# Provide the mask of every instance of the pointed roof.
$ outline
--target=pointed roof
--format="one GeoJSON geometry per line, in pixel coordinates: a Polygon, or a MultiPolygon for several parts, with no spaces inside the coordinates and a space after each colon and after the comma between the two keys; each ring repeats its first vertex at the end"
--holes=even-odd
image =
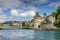
{"type": "Polygon", "coordinates": [[[36,17],[41,17],[38,12],[37,12],[35,16],[36,17]]]}

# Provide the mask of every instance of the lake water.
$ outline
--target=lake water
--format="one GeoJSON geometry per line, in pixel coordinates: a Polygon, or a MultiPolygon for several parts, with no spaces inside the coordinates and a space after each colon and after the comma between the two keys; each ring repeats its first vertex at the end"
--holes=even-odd
{"type": "Polygon", "coordinates": [[[34,30],[24,29],[21,29],[17,30],[0,30],[0,40],[60,40],[60,31],[46,31],[34,30]]]}

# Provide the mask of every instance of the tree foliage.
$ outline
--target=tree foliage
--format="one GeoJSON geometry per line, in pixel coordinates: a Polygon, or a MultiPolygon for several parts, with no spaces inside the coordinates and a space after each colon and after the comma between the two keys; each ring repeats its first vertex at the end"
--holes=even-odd
{"type": "Polygon", "coordinates": [[[32,25],[28,22],[26,22],[25,25],[26,27],[30,27],[32,25]]]}
{"type": "Polygon", "coordinates": [[[60,6],[59,5],[57,9],[59,16],[60,14],[60,6]]]}
{"type": "Polygon", "coordinates": [[[58,27],[59,29],[60,27],[60,20],[57,19],[54,23],[54,25],[58,27]]]}
{"type": "Polygon", "coordinates": [[[0,26],[3,26],[2,22],[1,24],[0,22],[0,26]]]}
{"type": "Polygon", "coordinates": [[[58,27],[59,29],[60,27],[60,6],[58,6],[56,12],[54,12],[56,19],[54,23],[54,25],[58,27]]]}
{"type": "Polygon", "coordinates": [[[55,11],[55,13],[54,11],[52,15],[55,15],[56,20],[58,15],[59,15],[57,11],[55,11]]]}

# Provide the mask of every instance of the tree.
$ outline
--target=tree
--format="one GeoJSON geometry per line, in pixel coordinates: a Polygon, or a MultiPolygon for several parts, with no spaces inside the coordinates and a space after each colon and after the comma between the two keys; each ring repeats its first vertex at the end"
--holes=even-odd
{"type": "Polygon", "coordinates": [[[58,15],[59,15],[57,11],[56,11],[51,14],[55,16],[55,18],[56,20],[58,15]]]}
{"type": "Polygon", "coordinates": [[[57,19],[54,23],[54,25],[58,28],[60,28],[60,20],[57,19]]]}
{"type": "Polygon", "coordinates": [[[60,19],[60,15],[56,17],[58,18],[59,21],[60,19]]]}
{"type": "Polygon", "coordinates": [[[60,27],[60,6],[57,7],[57,12],[54,12],[55,16],[56,14],[56,19],[54,23],[54,25],[58,27],[59,29],[60,27]]]}
{"type": "Polygon", "coordinates": [[[58,6],[57,9],[59,16],[60,14],[60,6],[58,6]]]}
{"type": "Polygon", "coordinates": [[[25,25],[26,27],[30,27],[32,25],[28,22],[26,22],[25,25]]]}
{"type": "Polygon", "coordinates": [[[25,26],[25,22],[24,23],[23,21],[22,26],[25,26]]]}

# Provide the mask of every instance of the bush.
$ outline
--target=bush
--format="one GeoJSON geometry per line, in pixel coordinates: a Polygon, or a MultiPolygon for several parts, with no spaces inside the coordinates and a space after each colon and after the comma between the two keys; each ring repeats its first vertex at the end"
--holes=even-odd
{"type": "Polygon", "coordinates": [[[0,22],[0,26],[4,26],[1,24],[0,22]]]}
{"type": "Polygon", "coordinates": [[[30,23],[26,22],[28,23],[25,23],[26,28],[27,27],[30,27],[30,23]]]}

